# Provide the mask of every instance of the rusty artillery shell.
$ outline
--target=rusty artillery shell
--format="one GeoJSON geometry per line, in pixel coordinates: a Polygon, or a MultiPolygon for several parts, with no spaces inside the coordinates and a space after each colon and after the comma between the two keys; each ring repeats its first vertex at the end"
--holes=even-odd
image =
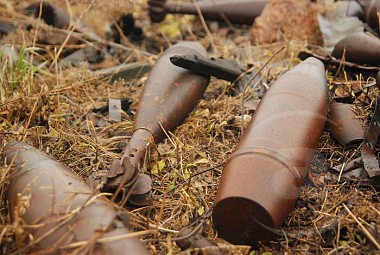
{"type": "MultiPolygon", "coordinates": [[[[252,25],[256,17],[260,15],[265,6],[270,0],[237,0],[233,1],[227,0],[210,0],[208,1],[199,1],[197,3],[203,16],[206,20],[223,21],[227,20],[232,23],[252,25]]],[[[159,22],[163,20],[166,13],[187,14],[198,15],[197,9],[194,3],[179,3],[156,0],[149,0],[148,2],[150,6],[150,16],[152,21],[159,22]]]]}
{"type": "Polygon", "coordinates": [[[243,135],[234,153],[230,158],[223,171],[213,211],[213,221],[216,229],[221,237],[234,244],[240,244],[257,245],[258,241],[265,242],[273,238],[293,208],[298,197],[300,187],[303,183],[311,160],[325,125],[328,107],[326,82],[323,63],[314,58],[309,58],[281,76],[271,87],[265,95],[243,135]]]}
{"type": "Polygon", "coordinates": [[[172,131],[185,120],[187,116],[193,109],[198,100],[201,99],[211,78],[193,73],[183,68],[175,66],[171,62],[169,58],[175,55],[185,55],[194,54],[205,57],[208,54],[201,44],[194,42],[181,42],[167,49],[158,60],[150,72],[139,101],[134,123],[134,132],[121,158],[121,167],[118,161],[109,171],[105,189],[112,189],[134,183],[140,168],[143,163],[148,145],[153,142],[158,143],[165,137],[165,131],[172,131]]]}
{"type": "MultiPolygon", "coordinates": [[[[183,68],[177,67],[170,62],[170,57],[176,55],[183,55],[194,54],[205,57],[207,54],[206,50],[198,43],[194,42],[181,42],[167,49],[164,53],[158,60],[150,72],[139,101],[137,112],[134,123],[134,130],[135,134],[130,139],[129,144],[140,143],[140,141],[153,136],[155,142],[161,141],[165,135],[164,131],[171,131],[181,124],[193,109],[195,105],[202,97],[208,85],[210,78],[202,75],[195,74],[183,68]]],[[[132,147],[131,151],[134,151],[132,147]]]]}
{"type": "Polygon", "coordinates": [[[79,246],[80,252],[75,254],[134,254],[145,255],[149,254],[140,241],[127,236],[130,232],[124,226],[122,221],[117,218],[118,214],[114,206],[106,199],[94,193],[94,191],[77,176],[66,167],[35,148],[24,143],[14,143],[7,144],[2,153],[9,165],[12,161],[16,170],[11,177],[8,193],[9,208],[12,221],[23,219],[26,224],[35,226],[31,229],[34,244],[29,252],[37,252],[41,254],[58,254],[75,252],[75,243],[88,242],[87,246],[79,246]]]}
{"type": "Polygon", "coordinates": [[[365,134],[365,130],[363,126],[363,121],[357,117],[357,115],[351,109],[352,105],[350,104],[339,103],[335,103],[331,105],[331,122],[329,122],[332,137],[340,144],[344,146],[350,145],[362,142],[364,138],[365,134]]]}
{"type": "Polygon", "coordinates": [[[346,61],[347,61],[359,64],[375,65],[376,66],[380,65],[380,39],[362,32],[348,35],[337,43],[334,48],[332,55],[333,56],[340,59],[344,56],[346,61]]]}

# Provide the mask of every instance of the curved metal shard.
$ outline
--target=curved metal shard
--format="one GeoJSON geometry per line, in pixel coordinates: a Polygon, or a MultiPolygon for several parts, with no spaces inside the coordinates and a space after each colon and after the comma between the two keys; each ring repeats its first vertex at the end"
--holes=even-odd
{"type": "Polygon", "coordinates": [[[58,254],[74,252],[76,247],[81,250],[80,254],[107,254],[111,255],[132,254],[145,255],[150,254],[138,239],[125,236],[131,233],[118,218],[117,210],[112,203],[95,192],[68,168],[35,148],[24,143],[13,142],[7,145],[2,152],[7,164],[13,163],[14,173],[11,178],[8,193],[9,208],[12,221],[19,220],[19,216],[25,224],[37,226],[30,229],[34,239],[25,252],[37,252],[41,254],[58,254]],[[80,245],[76,246],[79,242],[84,242],[80,245]],[[118,238],[124,236],[126,238],[118,238]]]}
{"type": "Polygon", "coordinates": [[[357,115],[352,111],[351,106],[353,105],[348,104],[338,103],[334,103],[331,107],[331,121],[329,124],[332,137],[340,144],[343,146],[346,146],[362,142],[364,138],[365,134],[365,130],[363,126],[363,121],[357,117],[357,115]]]}
{"type": "Polygon", "coordinates": [[[271,87],[265,95],[243,135],[234,153],[230,158],[223,171],[213,211],[213,220],[216,229],[221,237],[234,244],[240,244],[257,245],[258,241],[265,242],[273,238],[292,210],[298,197],[300,187],[303,183],[311,160],[325,125],[328,105],[326,83],[323,63],[314,58],[309,58],[281,76],[271,87]]]}

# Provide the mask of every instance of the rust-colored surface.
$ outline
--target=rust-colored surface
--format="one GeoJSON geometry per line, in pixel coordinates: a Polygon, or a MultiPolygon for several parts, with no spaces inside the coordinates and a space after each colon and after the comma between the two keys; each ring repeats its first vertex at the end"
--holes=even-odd
{"type": "Polygon", "coordinates": [[[181,124],[193,109],[195,105],[202,97],[211,77],[196,74],[174,65],[170,61],[170,57],[176,55],[185,55],[194,54],[205,57],[208,54],[201,44],[194,42],[181,42],[167,49],[156,63],[149,74],[148,78],[141,95],[134,123],[134,132],[121,158],[121,164],[117,162],[111,167],[106,184],[106,188],[114,188],[120,185],[131,184],[135,182],[137,173],[144,161],[148,144],[160,142],[165,136],[165,131],[171,131],[181,124]]]}
{"type": "Polygon", "coordinates": [[[344,146],[350,145],[362,142],[365,134],[365,130],[363,126],[363,122],[355,113],[351,108],[354,107],[350,104],[339,103],[335,103],[331,105],[331,120],[329,124],[332,137],[340,144],[344,146]]]}
{"type": "MultiPolygon", "coordinates": [[[[206,0],[197,2],[203,16],[207,20],[222,21],[222,22],[227,20],[232,23],[252,25],[253,21],[260,15],[265,6],[271,0],[233,0],[235,1],[227,0],[206,0]]],[[[184,3],[168,2],[165,0],[148,0],[149,7],[149,11],[152,22],[158,22],[162,21],[167,13],[187,14],[198,15],[197,9],[194,3],[184,3]]]]}
{"type": "Polygon", "coordinates": [[[35,148],[24,143],[10,143],[4,148],[3,155],[9,165],[13,161],[15,171],[12,175],[8,192],[9,209],[12,221],[20,217],[26,224],[40,226],[31,229],[35,243],[24,253],[35,252],[42,254],[62,254],[62,252],[73,254],[74,250],[63,246],[83,241],[88,241],[87,245],[78,246],[75,254],[132,254],[145,255],[149,254],[140,241],[135,238],[125,238],[107,241],[103,238],[122,236],[130,233],[121,220],[117,218],[118,214],[113,204],[106,199],[99,196],[77,176],[66,167],[35,148]],[[26,203],[30,205],[25,207],[26,203]]]}
{"type": "MultiPolygon", "coordinates": [[[[188,226],[181,229],[176,237],[180,240],[176,240],[176,244],[183,250],[198,248],[215,247],[217,247],[217,245],[209,240],[205,237],[198,231],[194,232],[194,228],[188,226]]],[[[207,254],[212,255],[221,255],[221,252],[217,249],[213,250],[209,250],[207,254]]]]}
{"type": "MultiPolygon", "coordinates": [[[[380,9],[380,0],[360,0],[358,1],[362,4],[364,11],[364,21],[369,24],[368,25],[374,29],[378,29],[379,27],[379,18],[377,13],[380,9]]],[[[376,31],[379,32],[379,30],[376,31]]]]}
{"type": "Polygon", "coordinates": [[[265,95],[243,135],[234,153],[230,158],[223,171],[213,211],[213,221],[219,236],[234,244],[257,245],[258,241],[265,242],[273,238],[290,213],[293,209],[299,194],[299,189],[303,183],[311,160],[325,125],[328,110],[327,91],[323,63],[314,58],[309,58],[280,77],[271,87],[265,95]]]}
{"type": "Polygon", "coordinates": [[[336,44],[332,53],[332,57],[333,56],[340,59],[344,56],[346,61],[353,62],[359,64],[363,64],[379,66],[380,64],[380,39],[369,35],[365,33],[355,33],[345,37],[336,44]]]}

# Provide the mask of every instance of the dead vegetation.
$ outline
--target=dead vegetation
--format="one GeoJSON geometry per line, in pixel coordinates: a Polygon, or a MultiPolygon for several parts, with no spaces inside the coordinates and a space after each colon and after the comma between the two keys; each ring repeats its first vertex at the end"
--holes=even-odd
{"type": "MultiPolygon", "coordinates": [[[[252,251],[247,247],[231,245],[219,238],[213,229],[210,214],[223,166],[239,140],[243,127],[247,125],[253,111],[242,104],[242,95],[230,96],[231,83],[212,79],[205,96],[182,125],[173,132],[169,132],[166,140],[152,147],[142,171],[153,178],[153,205],[140,208],[127,206],[134,231],[142,233],[140,237],[153,254],[207,254],[208,249],[181,252],[174,242],[178,231],[189,224],[201,228],[204,235],[219,245],[224,254],[375,254],[380,245],[380,201],[378,191],[379,183],[345,177],[341,173],[330,169],[360,154],[358,146],[341,147],[331,137],[327,127],[322,137],[317,152],[326,159],[328,171],[313,173],[318,181],[310,181],[303,188],[295,209],[288,218],[277,239],[252,251]],[[153,233],[145,230],[158,230],[153,233]]],[[[61,70],[56,65],[60,48],[48,47],[44,56],[46,63],[37,67],[31,64],[30,58],[40,58],[37,48],[46,46],[35,44],[37,34],[52,28],[42,23],[30,31],[19,31],[3,39],[21,52],[14,61],[8,57],[0,54],[0,142],[2,146],[10,141],[24,141],[46,152],[73,170],[86,180],[91,173],[97,170],[108,170],[113,159],[118,157],[132,133],[133,118],[140,93],[146,77],[109,84],[89,70],[97,67],[85,65],[61,70]],[[132,101],[130,112],[123,114],[123,122],[96,127],[85,116],[90,110],[106,103],[109,98],[128,98],[132,101]]],[[[230,28],[211,24],[210,33],[206,33],[201,23],[186,16],[169,16],[164,23],[151,25],[148,20],[145,1],[70,1],[50,1],[58,5],[69,4],[73,14],[92,26],[99,35],[104,36],[104,21],[115,19],[124,12],[133,12],[138,25],[144,29],[147,39],[134,44],[125,40],[113,58],[107,60],[108,66],[120,63],[137,61],[153,63],[160,52],[175,42],[183,40],[198,40],[215,56],[235,59],[245,67],[255,66],[258,71],[280,47],[286,48],[261,71],[268,84],[299,61],[297,54],[308,47],[304,41],[288,41],[251,47],[249,40],[249,27],[230,28]]],[[[10,169],[2,164],[0,170],[0,254],[17,254],[33,237],[28,234],[29,227],[21,221],[11,222],[8,214],[6,194],[10,169]]],[[[336,72],[327,72],[330,98],[351,94],[358,88],[362,88],[374,80],[356,73],[336,72]]],[[[354,101],[358,115],[368,123],[379,91],[375,86],[370,86],[354,101]]],[[[25,7],[30,1],[0,1],[1,16],[15,17],[15,8],[25,7]]],[[[247,99],[257,92],[249,89],[244,95],[247,99]]],[[[28,20],[26,16],[16,16],[16,19],[28,20]]]]}

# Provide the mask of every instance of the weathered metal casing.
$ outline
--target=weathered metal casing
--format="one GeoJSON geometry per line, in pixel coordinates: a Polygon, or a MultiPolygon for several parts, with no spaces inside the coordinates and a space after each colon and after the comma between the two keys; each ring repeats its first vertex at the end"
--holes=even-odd
{"type": "Polygon", "coordinates": [[[334,48],[332,55],[333,56],[340,59],[344,55],[346,61],[353,62],[359,64],[375,65],[376,66],[380,65],[380,39],[362,32],[348,35],[337,43],[334,48]]]}
{"type": "Polygon", "coordinates": [[[273,238],[292,210],[299,195],[299,189],[303,183],[311,160],[325,125],[328,109],[327,90],[323,63],[314,58],[309,58],[280,77],[271,87],[259,105],[249,125],[242,136],[234,154],[230,158],[223,171],[212,216],[215,227],[221,237],[234,244],[241,244],[256,245],[258,241],[265,242],[273,238]]]}
{"type": "Polygon", "coordinates": [[[158,60],[150,72],[140,98],[134,124],[134,132],[123,154],[123,158],[129,158],[123,162],[125,168],[136,167],[143,162],[145,156],[146,148],[149,142],[159,142],[166,136],[164,131],[171,131],[181,124],[193,109],[195,105],[202,97],[208,85],[210,78],[205,76],[196,74],[174,65],[170,61],[170,57],[176,55],[185,55],[194,54],[205,57],[207,54],[206,50],[198,42],[181,42],[167,49],[158,60]]]}
{"type": "Polygon", "coordinates": [[[83,241],[88,241],[88,245],[82,248],[80,254],[134,254],[145,255],[149,254],[140,241],[132,237],[117,239],[116,237],[129,234],[128,230],[117,217],[117,212],[114,206],[106,199],[97,194],[77,176],[66,167],[35,148],[24,143],[10,143],[4,148],[3,155],[9,165],[13,161],[15,171],[12,175],[8,192],[9,209],[12,221],[22,219],[27,225],[34,225],[31,232],[36,243],[30,250],[42,254],[57,254],[73,252],[74,248],[61,247],[83,241]],[[107,237],[114,237],[115,240],[101,240],[107,237]]]}
{"type": "MultiPolygon", "coordinates": [[[[210,0],[208,1],[201,1],[197,2],[203,17],[207,20],[224,21],[229,20],[231,23],[252,25],[256,17],[260,15],[265,6],[270,0],[237,0],[233,1],[227,0],[210,0]]],[[[197,9],[194,3],[182,3],[168,2],[163,4],[164,8],[161,13],[155,13],[153,8],[150,9],[150,16],[153,22],[158,22],[164,19],[163,13],[168,13],[187,14],[198,15],[197,9]]],[[[157,2],[156,0],[149,2],[157,2]]]]}
{"type": "Polygon", "coordinates": [[[354,111],[351,109],[352,105],[351,104],[335,103],[331,105],[331,120],[329,123],[330,128],[332,137],[340,144],[343,146],[346,146],[362,142],[364,138],[365,134],[364,124],[362,120],[358,118],[354,111]]]}

